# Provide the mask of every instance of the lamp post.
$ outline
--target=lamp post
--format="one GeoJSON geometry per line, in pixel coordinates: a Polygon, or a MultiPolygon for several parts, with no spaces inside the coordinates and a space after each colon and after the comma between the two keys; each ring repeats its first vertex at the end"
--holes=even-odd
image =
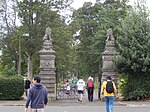
{"type": "MultiPolygon", "coordinates": [[[[19,55],[18,68],[18,75],[21,75],[21,65],[22,59],[21,56],[22,58],[21,53],[21,37],[20,35],[19,37],[19,55]]],[[[29,37],[29,34],[24,34],[21,36],[26,37],[29,37]]]]}

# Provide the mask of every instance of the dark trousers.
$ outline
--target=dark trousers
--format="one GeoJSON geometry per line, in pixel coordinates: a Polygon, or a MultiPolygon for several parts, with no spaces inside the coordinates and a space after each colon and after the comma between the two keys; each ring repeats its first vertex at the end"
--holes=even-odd
{"type": "Polygon", "coordinates": [[[98,88],[98,98],[100,101],[100,96],[101,88],[98,88]]]}
{"type": "Polygon", "coordinates": [[[93,101],[93,94],[94,88],[92,87],[88,87],[88,99],[89,101],[93,101]]]}

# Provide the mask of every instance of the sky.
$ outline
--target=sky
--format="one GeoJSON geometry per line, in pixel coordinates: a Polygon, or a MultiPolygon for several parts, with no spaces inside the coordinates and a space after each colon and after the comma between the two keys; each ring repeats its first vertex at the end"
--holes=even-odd
{"type": "MultiPolygon", "coordinates": [[[[146,4],[146,5],[149,9],[150,11],[150,0],[137,0],[140,1],[144,1],[146,4]],[[147,2],[145,2],[145,1],[146,1],[147,2]]],[[[138,1],[136,0],[129,0],[130,3],[129,4],[133,5],[135,1],[138,1]]]]}
{"type": "Polygon", "coordinates": [[[74,3],[71,5],[76,9],[77,9],[83,6],[84,2],[90,2],[95,3],[97,1],[95,0],[74,0],[74,3]]]}

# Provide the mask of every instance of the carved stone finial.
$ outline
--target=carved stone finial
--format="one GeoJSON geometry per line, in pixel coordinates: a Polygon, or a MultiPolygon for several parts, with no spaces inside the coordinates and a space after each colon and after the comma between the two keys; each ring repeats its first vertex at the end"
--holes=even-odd
{"type": "Polygon", "coordinates": [[[46,28],[44,38],[43,36],[43,41],[48,40],[52,40],[51,37],[51,30],[48,26],[48,28],[46,28]]]}
{"type": "Polygon", "coordinates": [[[51,33],[51,29],[49,27],[47,28],[46,28],[44,37],[43,38],[43,49],[48,50],[52,49],[53,46],[52,45],[51,33]]]}
{"type": "Polygon", "coordinates": [[[112,40],[113,36],[113,33],[112,28],[109,28],[107,31],[107,37],[106,41],[108,41],[112,40]]]}

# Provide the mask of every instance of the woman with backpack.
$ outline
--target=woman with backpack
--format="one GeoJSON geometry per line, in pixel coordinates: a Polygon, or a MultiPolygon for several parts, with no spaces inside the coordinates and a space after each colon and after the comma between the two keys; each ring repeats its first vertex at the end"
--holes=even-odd
{"type": "Polygon", "coordinates": [[[92,102],[93,101],[93,97],[94,87],[93,78],[90,76],[88,79],[87,85],[86,89],[87,87],[88,97],[89,102],[92,102]]]}

